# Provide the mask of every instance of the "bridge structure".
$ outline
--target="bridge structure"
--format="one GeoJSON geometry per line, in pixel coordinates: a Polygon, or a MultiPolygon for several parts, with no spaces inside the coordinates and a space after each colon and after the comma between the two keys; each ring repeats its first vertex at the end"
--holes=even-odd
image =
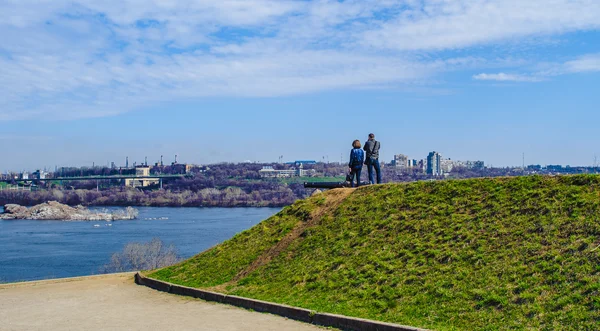
{"type": "Polygon", "coordinates": [[[151,175],[147,176],[125,175],[101,176],[91,176],[69,177],[44,178],[40,179],[36,178],[24,179],[0,179],[0,182],[10,183],[15,182],[26,183],[30,182],[35,183],[53,181],[60,181],[61,183],[65,181],[91,181],[95,180],[97,185],[97,190],[99,190],[99,182],[105,180],[124,180],[126,185],[127,186],[140,187],[148,186],[147,183],[157,183],[162,190],[163,179],[174,179],[188,177],[191,175],[181,174],[179,175],[151,175]]]}

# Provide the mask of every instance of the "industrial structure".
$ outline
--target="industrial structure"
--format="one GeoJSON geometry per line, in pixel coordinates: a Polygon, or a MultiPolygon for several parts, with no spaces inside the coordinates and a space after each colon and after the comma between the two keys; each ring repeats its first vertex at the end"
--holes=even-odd
{"type": "Polygon", "coordinates": [[[135,176],[134,178],[125,178],[125,186],[130,187],[145,187],[153,185],[159,185],[162,179],[154,177],[150,177],[150,166],[137,166],[135,176]]]}

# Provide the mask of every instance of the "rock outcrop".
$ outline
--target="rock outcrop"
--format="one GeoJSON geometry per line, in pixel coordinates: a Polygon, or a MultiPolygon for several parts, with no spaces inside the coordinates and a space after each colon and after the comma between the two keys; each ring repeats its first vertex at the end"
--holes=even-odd
{"type": "Polygon", "coordinates": [[[72,207],[53,201],[45,203],[41,204],[29,208],[15,204],[8,204],[4,206],[4,213],[0,215],[0,219],[9,220],[18,219],[41,220],[61,220],[72,221],[76,220],[93,221],[101,221],[128,220],[137,218],[138,211],[130,206],[123,210],[119,210],[111,212],[107,211],[97,212],[89,210],[82,206],[72,207]]]}

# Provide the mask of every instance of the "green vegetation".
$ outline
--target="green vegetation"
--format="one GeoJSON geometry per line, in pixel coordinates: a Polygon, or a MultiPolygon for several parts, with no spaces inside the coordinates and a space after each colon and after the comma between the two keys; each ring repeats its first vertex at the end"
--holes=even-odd
{"type": "Polygon", "coordinates": [[[215,247],[178,265],[154,272],[149,276],[188,286],[205,287],[228,293],[328,312],[374,319],[439,330],[558,329],[597,329],[600,319],[600,176],[592,175],[554,177],[535,176],[508,178],[458,180],[369,186],[357,190],[337,204],[329,203],[341,190],[329,191],[287,207],[275,216],[215,247]],[[278,250],[271,249],[296,227],[303,227],[302,232],[278,250]]]}
{"type": "Polygon", "coordinates": [[[299,223],[307,220],[311,211],[315,206],[315,199],[311,199],[297,202],[292,206],[284,208],[281,212],[274,216],[250,229],[240,233],[230,240],[218,245],[199,255],[178,265],[160,270],[154,276],[167,278],[172,282],[194,287],[208,287],[223,284],[230,281],[240,272],[254,261],[263,252],[278,242],[299,223]]]}
{"type": "Polygon", "coordinates": [[[288,184],[293,183],[315,182],[336,182],[345,181],[345,177],[341,176],[336,176],[338,177],[295,177],[285,178],[279,179],[280,182],[288,184]]]}

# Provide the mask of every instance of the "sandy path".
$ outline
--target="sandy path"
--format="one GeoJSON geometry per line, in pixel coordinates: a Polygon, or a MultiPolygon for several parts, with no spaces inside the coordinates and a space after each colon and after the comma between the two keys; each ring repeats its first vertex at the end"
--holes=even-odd
{"type": "Polygon", "coordinates": [[[238,308],[160,292],[134,284],[132,273],[65,279],[0,285],[0,330],[142,330],[146,331],[163,330],[324,330],[318,327],[272,315],[253,312],[238,308]]]}
{"type": "Polygon", "coordinates": [[[355,189],[353,188],[338,188],[322,193],[326,198],[325,203],[311,212],[310,218],[305,222],[301,222],[289,233],[273,246],[256,259],[245,269],[238,273],[231,282],[214,287],[217,289],[224,289],[228,285],[232,285],[244,278],[251,273],[261,267],[269,263],[272,259],[277,257],[283,251],[293,242],[299,239],[306,229],[320,224],[322,216],[334,211],[355,189]]]}

